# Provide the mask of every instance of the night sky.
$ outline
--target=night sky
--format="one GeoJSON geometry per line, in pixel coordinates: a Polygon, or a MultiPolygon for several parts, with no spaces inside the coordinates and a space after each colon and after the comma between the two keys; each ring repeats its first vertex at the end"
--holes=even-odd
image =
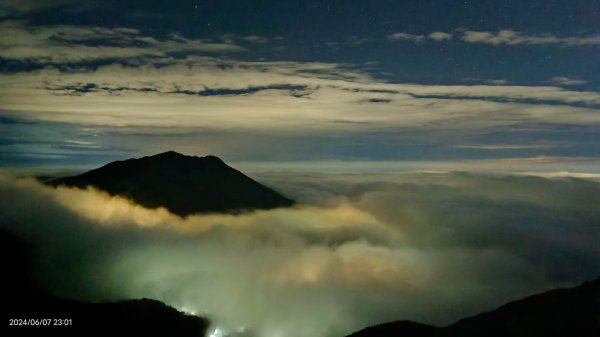
{"type": "Polygon", "coordinates": [[[287,163],[320,163],[323,169],[359,162],[419,163],[424,168],[448,167],[459,169],[466,159],[475,167],[508,169],[522,163],[525,170],[556,170],[589,171],[596,163],[599,151],[600,105],[600,3],[594,1],[222,1],[5,1],[0,4],[0,160],[4,167],[48,167],[93,166],[113,160],[173,150],[196,155],[215,154],[231,162],[250,163],[253,169],[295,166],[287,163]]]}
{"type": "MultiPolygon", "coordinates": [[[[410,320],[442,326],[538,292],[577,284],[600,276],[600,0],[326,1],[0,0],[0,228],[31,243],[38,255],[35,280],[57,297],[96,302],[148,297],[211,320],[210,337],[342,337],[366,327],[395,320],[410,320]],[[53,187],[41,182],[44,178],[75,174],[118,160],[153,155],[171,150],[194,156],[212,155],[297,203],[292,207],[229,213],[196,214],[183,218],[163,207],[146,208],[125,196],[111,195],[94,188],[53,187]]],[[[164,170],[168,188],[176,192],[175,183],[205,172],[164,170]]],[[[208,198],[219,194],[205,186],[197,192],[208,198]]],[[[137,180],[123,177],[121,186],[135,186],[137,180]]],[[[202,202],[191,193],[181,199],[202,202]]],[[[122,170],[134,178],[147,174],[122,170]]]]}

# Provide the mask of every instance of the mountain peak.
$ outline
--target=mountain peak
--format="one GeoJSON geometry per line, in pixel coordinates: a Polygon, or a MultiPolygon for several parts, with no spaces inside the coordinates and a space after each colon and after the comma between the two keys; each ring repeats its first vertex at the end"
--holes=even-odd
{"type": "Polygon", "coordinates": [[[156,155],[122,161],[116,161],[78,176],[57,179],[49,182],[53,186],[64,185],[82,188],[92,186],[109,193],[127,198],[143,206],[150,208],[165,207],[173,213],[183,216],[199,213],[212,213],[216,212],[235,213],[242,211],[260,209],[268,209],[291,206],[294,202],[229,166],[216,156],[210,155],[202,157],[184,155],[174,151],[168,151],[156,155]]]}
{"type": "Polygon", "coordinates": [[[151,157],[155,158],[168,157],[189,157],[178,152],[171,150],[165,152],[150,156],[151,157]]]}
{"type": "Polygon", "coordinates": [[[224,163],[224,161],[218,157],[213,155],[209,155],[201,157],[195,156],[191,156],[185,155],[175,151],[170,150],[172,151],[168,151],[154,155],[145,157],[144,158],[152,159],[175,160],[181,160],[185,159],[192,160],[201,160],[207,162],[224,163]]]}

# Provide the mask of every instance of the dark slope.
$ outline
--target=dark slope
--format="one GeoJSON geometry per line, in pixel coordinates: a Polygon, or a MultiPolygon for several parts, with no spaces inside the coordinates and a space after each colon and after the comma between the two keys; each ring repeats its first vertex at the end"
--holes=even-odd
{"type": "Polygon", "coordinates": [[[89,303],[65,300],[49,296],[41,296],[22,302],[3,302],[5,313],[4,331],[3,336],[136,336],[205,336],[209,324],[207,320],[203,318],[184,314],[158,301],[147,299],[131,300],[109,303],[89,303]],[[9,325],[11,318],[32,319],[46,318],[55,319],[61,319],[59,326],[58,321],[50,320],[44,327],[30,321],[27,325],[13,326],[9,325]]]}
{"type": "Polygon", "coordinates": [[[386,337],[393,336],[416,337],[478,337],[482,336],[501,337],[600,337],[600,278],[573,288],[554,290],[524,298],[504,305],[493,311],[463,319],[445,328],[439,328],[406,321],[393,322],[367,328],[355,333],[349,336],[356,337],[386,337]]]}
{"type": "Polygon", "coordinates": [[[600,278],[593,281],[584,283],[578,287],[554,290],[524,298],[520,300],[508,303],[493,311],[460,320],[447,328],[449,331],[461,336],[504,336],[508,337],[515,336],[541,337],[560,336],[600,337],[600,278]]]}
{"type": "Polygon", "coordinates": [[[3,276],[0,280],[0,306],[4,321],[0,329],[0,336],[162,336],[204,336],[210,323],[204,318],[184,314],[158,301],[146,299],[121,301],[112,303],[90,303],[61,299],[46,293],[34,280],[33,270],[35,247],[10,233],[0,230],[0,262],[3,267],[3,276]],[[50,319],[48,326],[23,325],[11,326],[9,319],[43,319],[50,319]],[[63,325],[54,325],[60,322],[51,319],[62,319],[63,325]]]}
{"type": "Polygon", "coordinates": [[[350,335],[352,337],[376,337],[390,336],[413,337],[439,337],[446,336],[443,332],[444,329],[410,321],[396,321],[398,322],[385,323],[363,329],[350,335]]]}
{"type": "Polygon", "coordinates": [[[141,205],[150,208],[165,207],[173,213],[184,216],[196,213],[221,212],[237,212],[245,210],[266,209],[291,206],[295,202],[284,197],[225,164],[222,160],[214,156],[199,157],[182,155],[176,152],[171,151],[152,156],[113,162],[80,175],[53,180],[48,183],[55,186],[64,185],[82,188],[92,186],[105,191],[112,195],[119,195],[130,199],[141,205]]]}

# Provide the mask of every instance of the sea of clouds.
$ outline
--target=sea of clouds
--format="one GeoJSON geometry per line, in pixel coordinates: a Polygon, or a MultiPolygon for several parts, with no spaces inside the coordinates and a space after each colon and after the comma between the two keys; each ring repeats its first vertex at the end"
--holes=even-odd
{"type": "Polygon", "coordinates": [[[220,334],[271,337],[339,337],[367,326],[392,320],[407,319],[438,325],[448,324],[462,317],[492,309],[508,301],[551,288],[569,286],[600,276],[600,182],[570,177],[550,178],[497,174],[449,173],[361,174],[257,173],[253,177],[300,202],[296,207],[232,215],[216,214],[191,216],[183,219],[163,209],[147,209],[119,197],[112,197],[100,191],[48,187],[30,178],[18,178],[7,171],[0,171],[0,227],[36,244],[38,280],[58,296],[96,301],[144,297],[155,298],[182,310],[209,317],[220,334]]]}

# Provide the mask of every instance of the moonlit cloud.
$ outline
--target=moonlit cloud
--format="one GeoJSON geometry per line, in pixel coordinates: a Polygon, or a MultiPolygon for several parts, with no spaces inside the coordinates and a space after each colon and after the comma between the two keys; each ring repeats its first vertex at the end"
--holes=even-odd
{"type": "Polygon", "coordinates": [[[566,86],[575,85],[582,85],[588,83],[587,81],[583,80],[575,79],[563,76],[558,76],[550,79],[548,82],[554,85],[562,85],[566,86]]]}
{"type": "Polygon", "coordinates": [[[418,35],[404,32],[400,32],[389,35],[388,39],[392,41],[405,41],[422,42],[428,40],[439,42],[445,41],[453,39],[455,32],[463,42],[470,43],[513,46],[514,45],[555,45],[565,47],[577,47],[595,45],[600,45],[600,35],[580,36],[557,36],[552,34],[530,35],[517,31],[509,29],[503,29],[496,32],[458,29],[453,32],[433,32],[426,35],[418,35]]]}
{"type": "Polygon", "coordinates": [[[600,35],[575,37],[576,36],[566,37],[559,37],[551,34],[537,35],[527,35],[517,31],[506,29],[497,32],[479,31],[465,31],[462,38],[465,42],[472,43],[482,43],[496,45],[557,45],[566,47],[570,47],[592,45],[600,45],[600,35]]]}
{"type": "Polygon", "coordinates": [[[397,32],[388,36],[388,40],[389,39],[393,41],[408,41],[421,42],[425,40],[426,36],[422,35],[418,35],[401,32],[397,32]]]}
{"type": "MultiPolygon", "coordinates": [[[[40,125],[10,124],[12,132],[4,133],[5,148],[26,155],[65,155],[81,153],[86,148],[108,153],[121,152],[120,156],[131,156],[129,149],[145,148],[145,154],[174,149],[187,153],[229,155],[238,160],[262,160],[266,153],[271,153],[270,160],[302,160],[319,157],[319,151],[334,139],[341,141],[334,156],[344,158],[344,147],[355,148],[357,143],[374,143],[375,148],[413,144],[423,144],[446,151],[451,148],[464,152],[478,149],[453,146],[482,142],[474,137],[508,127],[519,132],[527,132],[534,124],[560,133],[578,127],[591,128],[599,123],[600,94],[592,91],[577,91],[555,86],[481,85],[433,85],[385,82],[353,67],[336,63],[244,61],[202,56],[190,56],[165,63],[128,66],[113,64],[76,72],[62,71],[54,68],[0,75],[1,114],[7,120],[16,120],[40,125]],[[79,143],[64,143],[66,131],[70,139],[79,143]],[[44,145],[32,139],[46,137],[44,145]],[[77,129],[94,129],[93,134],[77,129]],[[43,127],[43,133],[33,132],[43,127]]],[[[506,148],[494,151],[494,155],[513,157],[518,154],[505,151],[522,151],[524,156],[549,155],[565,156],[564,150],[578,142],[555,141],[554,148],[506,148]]],[[[415,149],[384,150],[394,154],[414,153],[415,149]]],[[[358,153],[347,159],[360,158],[365,153],[358,153]]],[[[111,31],[107,34],[136,34],[111,31]]],[[[539,133],[536,126],[531,137],[539,133]]],[[[548,141],[534,138],[535,143],[548,141]]],[[[379,154],[370,150],[368,155],[379,154]]]]}
{"type": "Polygon", "coordinates": [[[182,219],[162,209],[146,209],[121,198],[108,196],[100,191],[45,187],[32,180],[14,178],[5,171],[0,176],[1,226],[35,243],[48,262],[39,266],[38,274],[53,291],[64,296],[96,300],[130,297],[151,297],[210,318],[216,326],[231,332],[244,326],[248,333],[294,337],[309,333],[313,336],[341,336],[366,326],[390,320],[411,319],[433,324],[445,324],[461,317],[490,309],[509,300],[546,289],[572,284],[595,275],[600,257],[596,244],[600,238],[595,215],[600,197],[600,184],[583,179],[452,173],[356,175],[274,174],[262,175],[263,181],[302,202],[298,207],[236,215],[198,215],[182,219]]]}
{"type": "Polygon", "coordinates": [[[5,113],[15,117],[87,124],[125,126],[197,126],[214,127],[218,125],[238,126],[242,128],[314,130],[323,127],[351,127],[352,124],[331,124],[332,120],[365,123],[360,128],[387,126],[414,126],[439,122],[445,125],[453,121],[458,128],[467,116],[471,127],[477,124],[490,126],[529,120],[548,123],[589,123],[598,121],[596,105],[600,104],[600,95],[594,92],[572,91],[550,86],[437,86],[409,84],[392,84],[381,82],[357,71],[343,69],[336,64],[306,63],[233,62],[211,58],[191,58],[165,67],[143,66],[138,67],[106,66],[92,72],[66,73],[51,69],[33,72],[2,75],[1,96],[5,113]],[[491,113],[503,118],[492,120],[488,118],[491,113]],[[366,104],[373,113],[363,114],[366,104]],[[381,101],[387,104],[374,104],[381,101]]]}
{"type": "Polygon", "coordinates": [[[508,149],[511,150],[515,149],[517,150],[521,149],[544,148],[550,148],[554,145],[546,144],[488,144],[484,145],[482,144],[480,145],[454,145],[454,147],[459,148],[472,149],[495,150],[504,150],[508,149]]]}
{"type": "Polygon", "coordinates": [[[450,40],[454,37],[453,36],[451,33],[439,32],[433,32],[428,35],[429,38],[433,40],[438,41],[450,40]]]}
{"type": "MultiPolygon", "coordinates": [[[[310,150],[305,144],[341,140],[333,157],[352,159],[364,157],[364,152],[348,156],[346,148],[360,148],[355,145],[386,142],[386,146],[409,144],[425,144],[433,149],[458,149],[464,153],[478,149],[453,146],[481,142],[474,137],[510,127],[524,128],[528,125],[550,125],[591,126],[599,124],[600,95],[596,91],[569,90],[569,86],[587,84],[582,80],[559,75],[539,85],[510,85],[508,80],[479,81],[483,85],[444,85],[401,83],[384,80],[371,71],[374,63],[355,64],[328,62],[254,61],[245,57],[261,46],[269,46],[286,41],[283,37],[252,34],[222,34],[212,38],[190,38],[173,31],[154,34],[139,28],[63,25],[33,25],[21,20],[6,20],[0,23],[5,34],[0,37],[0,58],[17,65],[19,69],[0,74],[0,114],[8,119],[56,125],[57,132],[43,144],[34,138],[46,137],[50,126],[43,133],[31,132],[27,138],[16,128],[5,133],[0,149],[10,160],[21,161],[33,157],[62,158],[82,153],[86,150],[123,155],[139,148],[140,144],[156,144],[156,150],[177,149],[184,152],[199,153],[192,144],[198,142],[209,152],[236,157],[243,152],[258,159],[256,149],[243,148],[249,138],[261,145],[265,153],[276,153],[274,159],[296,153],[299,157],[284,160],[305,160],[309,151],[317,158],[322,155],[310,150]],[[147,136],[131,137],[120,144],[113,140],[116,134],[148,135],[150,128],[154,134],[186,135],[204,133],[214,137],[162,137],[162,142],[148,142],[147,136]],[[66,128],[91,128],[104,130],[93,139],[70,130],[69,139],[80,143],[66,142],[57,130],[66,128]],[[375,133],[381,131],[387,134],[396,134],[403,139],[374,138],[375,133]],[[448,139],[440,139],[438,130],[443,130],[448,139]]],[[[399,41],[456,43],[460,34],[482,42],[486,36],[499,44],[530,43],[526,35],[511,31],[500,36],[473,35],[468,31],[455,30],[450,32],[436,31],[427,34],[397,33],[389,35],[390,40],[399,41]]],[[[517,155],[506,151],[521,150],[523,156],[550,155],[565,156],[555,149],[514,148],[496,152],[499,156],[510,157],[517,155]]],[[[335,48],[378,42],[371,37],[357,35],[331,45],[335,48]]],[[[368,153],[383,157],[385,153],[417,153],[416,149],[387,149],[368,153]]]]}
{"type": "Polygon", "coordinates": [[[213,42],[189,39],[177,34],[172,34],[164,38],[157,38],[141,34],[139,30],[130,28],[110,28],[60,25],[52,26],[29,26],[20,21],[10,20],[0,22],[0,29],[4,33],[0,38],[0,57],[7,59],[27,61],[39,63],[58,63],[81,62],[105,59],[122,59],[139,57],[162,58],[168,57],[169,53],[236,53],[245,49],[234,44],[213,42]]]}

